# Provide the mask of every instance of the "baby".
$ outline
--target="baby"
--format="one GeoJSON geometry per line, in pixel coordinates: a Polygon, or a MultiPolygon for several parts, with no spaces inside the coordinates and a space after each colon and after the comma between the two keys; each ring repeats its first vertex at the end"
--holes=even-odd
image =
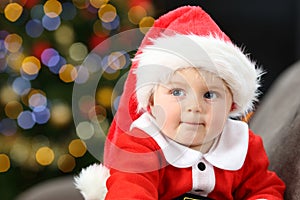
{"type": "Polygon", "coordinates": [[[259,94],[258,90],[261,73],[243,52],[231,42],[210,17],[200,7],[184,6],[161,16],[146,35],[134,59],[124,90],[117,113],[111,127],[106,141],[104,165],[109,169],[110,175],[106,181],[107,191],[104,199],[158,199],[162,200],[183,199],[283,199],[285,185],[274,172],[268,171],[268,161],[261,138],[253,133],[245,122],[237,120],[252,110],[259,94]]]}

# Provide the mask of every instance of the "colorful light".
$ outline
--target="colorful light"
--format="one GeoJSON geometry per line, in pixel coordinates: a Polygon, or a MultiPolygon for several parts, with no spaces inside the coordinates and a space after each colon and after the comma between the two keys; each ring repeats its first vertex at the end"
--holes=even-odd
{"type": "Polygon", "coordinates": [[[52,105],[50,112],[50,122],[54,125],[58,127],[62,127],[67,125],[72,119],[72,115],[70,107],[65,103],[61,102],[53,102],[52,105]]]}
{"type": "Polygon", "coordinates": [[[75,158],[81,157],[86,153],[87,149],[85,143],[80,139],[76,139],[72,140],[68,146],[69,152],[72,156],[77,157],[75,158]]]}
{"type": "Polygon", "coordinates": [[[37,111],[33,111],[34,118],[36,123],[39,124],[43,124],[47,123],[50,118],[50,112],[48,108],[44,108],[43,110],[37,111]]]}
{"type": "Polygon", "coordinates": [[[28,35],[33,38],[37,38],[37,37],[41,36],[42,32],[43,34],[44,29],[42,24],[40,20],[36,19],[31,19],[33,20],[29,20],[26,24],[25,28],[27,35],[28,35]]]}
{"type": "Polygon", "coordinates": [[[17,94],[22,95],[27,94],[31,87],[31,85],[30,81],[27,80],[22,78],[23,77],[19,77],[14,80],[12,85],[13,89],[17,94]]]}
{"type": "Polygon", "coordinates": [[[12,87],[9,85],[5,86],[4,86],[0,88],[0,102],[5,105],[6,104],[12,101],[16,101],[20,98],[19,97],[12,87]]]}
{"type": "Polygon", "coordinates": [[[23,42],[22,37],[17,34],[11,34],[7,35],[7,36],[4,41],[5,46],[7,50],[13,53],[19,51],[19,50],[21,47],[23,42]]]}
{"type": "Polygon", "coordinates": [[[44,146],[46,147],[42,147],[38,149],[35,155],[36,159],[36,160],[40,165],[45,166],[49,165],[54,161],[55,155],[53,151],[53,150],[48,147],[44,146]]]}
{"type": "Polygon", "coordinates": [[[98,17],[104,22],[108,23],[113,21],[117,15],[116,10],[116,9],[113,5],[109,4],[106,4],[101,6],[98,12],[98,17]]]}
{"type": "Polygon", "coordinates": [[[71,58],[75,61],[83,61],[86,57],[88,53],[87,47],[83,43],[79,42],[72,44],[69,50],[69,54],[71,58]]]}
{"type": "Polygon", "coordinates": [[[47,0],[45,4],[44,5],[44,11],[47,16],[51,18],[55,18],[59,16],[62,11],[62,6],[60,2],[56,0],[47,0]]]}
{"type": "Polygon", "coordinates": [[[14,22],[18,20],[21,15],[23,11],[23,7],[17,3],[10,3],[5,7],[4,12],[4,14],[7,19],[12,22],[14,22]]]}
{"type": "Polygon", "coordinates": [[[149,28],[153,26],[155,19],[153,17],[147,16],[148,17],[144,17],[139,23],[139,27],[141,32],[145,34],[149,29],[149,28]]]}
{"type": "Polygon", "coordinates": [[[23,53],[17,52],[15,53],[11,53],[6,57],[7,63],[7,64],[10,68],[11,69],[15,71],[16,72],[20,72],[20,71],[24,57],[25,57],[23,53]]]}
{"type": "Polygon", "coordinates": [[[96,95],[96,99],[97,103],[98,103],[103,106],[107,108],[109,108],[111,106],[113,90],[112,88],[107,86],[108,87],[102,87],[97,90],[96,95]]]}
{"type": "Polygon", "coordinates": [[[23,110],[22,104],[17,101],[11,101],[6,104],[4,109],[6,116],[12,119],[17,119],[18,116],[23,110]]]}
{"type": "Polygon", "coordinates": [[[51,48],[48,48],[44,50],[41,55],[41,60],[43,64],[49,67],[53,67],[54,66],[58,63],[60,59],[60,55],[59,54],[55,49],[51,48]]]}
{"type": "Polygon", "coordinates": [[[33,6],[30,11],[30,15],[32,19],[36,19],[41,20],[43,18],[44,14],[45,14],[43,9],[43,5],[39,4],[38,4],[34,6],[33,6]]]}
{"type": "Polygon", "coordinates": [[[107,4],[109,0],[90,0],[90,4],[94,7],[96,8],[100,8],[102,5],[107,4]]]}
{"type": "Polygon", "coordinates": [[[3,172],[5,172],[9,170],[10,166],[10,161],[9,157],[5,154],[1,153],[3,154],[0,154],[0,173],[3,172]]]}
{"type": "Polygon", "coordinates": [[[45,109],[47,105],[47,99],[43,94],[39,93],[35,93],[28,95],[29,99],[28,100],[29,106],[32,110],[37,112],[41,111],[45,109]]]}
{"type": "Polygon", "coordinates": [[[47,16],[49,15],[44,15],[44,17],[42,19],[42,23],[43,27],[49,31],[53,31],[57,29],[60,25],[61,24],[61,20],[59,16],[55,17],[52,17],[54,18],[47,16]]]}
{"type": "Polygon", "coordinates": [[[41,68],[41,64],[39,59],[33,56],[29,56],[25,58],[22,63],[22,68],[23,72],[27,73],[29,75],[33,75],[38,73],[41,68]]]}
{"type": "Polygon", "coordinates": [[[63,154],[65,155],[61,155],[58,160],[57,163],[58,168],[63,172],[66,173],[70,172],[74,169],[76,164],[75,160],[72,156],[68,154],[63,154]]]}
{"type": "Polygon", "coordinates": [[[74,31],[70,26],[66,25],[62,25],[54,32],[55,40],[60,44],[66,46],[71,45],[73,43],[75,35],[74,31]]]}
{"type": "Polygon", "coordinates": [[[77,75],[77,70],[73,65],[69,64],[64,64],[66,65],[63,65],[59,71],[59,76],[61,80],[67,83],[73,82],[76,79],[77,75]]]}
{"type": "Polygon", "coordinates": [[[24,111],[20,113],[17,119],[18,124],[21,128],[26,129],[31,129],[35,124],[35,117],[32,112],[28,111],[24,111]]]}
{"type": "Polygon", "coordinates": [[[92,138],[95,133],[94,127],[91,123],[87,121],[83,121],[78,124],[76,128],[76,132],[78,137],[84,140],[88,140],[88,139],[92,138]]]}
{"type": "Polygon", "coordinates": [[[130,22],[136,25],[139,24],[140,21],[145,17],[146,17],[147,13],[145,9],[141,6],[134,6],[132,7],[131,7],[128,13],[128,18],[130,22]]]}

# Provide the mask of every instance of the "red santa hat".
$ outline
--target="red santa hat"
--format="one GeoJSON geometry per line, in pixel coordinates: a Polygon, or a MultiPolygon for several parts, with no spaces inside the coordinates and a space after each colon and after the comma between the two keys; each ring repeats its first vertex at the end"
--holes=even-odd
{"type": "Polygon", "coordinates": [[[226,82],[232,93],[235,107],[230,114],[233,117],[242,116],[253,109],[254,103],[257,99],[259,92],[258,93],[259,82],[262,71],[256,68],[254,63],[245,55],[241,49],[231,42],[229,38],[203,9],[197,6],[183,6],[167,13],[156,20],[152,28],[148,31],[143,40],[134,59],[127,79],[124,87],[124,91],[119,104],[118,111],[115,116],[108,134],[105,148],[104,163],[109,167],[113,162],[110,156],[110,148],[114,148],[113,144],[119,133],[128,131],[131,123],[141,115],[147,108],[152,90],[155,84],[162,81],[167,75],[181,68],[194,67],[214,73],[226,82]]]}

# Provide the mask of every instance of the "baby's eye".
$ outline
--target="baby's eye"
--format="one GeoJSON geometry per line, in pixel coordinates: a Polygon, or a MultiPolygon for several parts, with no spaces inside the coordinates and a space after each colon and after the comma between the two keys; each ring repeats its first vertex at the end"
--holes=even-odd
{"type": "Polygon", "coordinates": [[[213,99],[217,98],[217,94],[216,93],[212,91],[209,91],[204,94],[204,98],[209,99],[213,99]]]}
{"type": "Polygon", "coordinates": [[[173,89],[169,92],[174,96],[184,96],[185,94],[184,90],[180,89],[173,89]]]}

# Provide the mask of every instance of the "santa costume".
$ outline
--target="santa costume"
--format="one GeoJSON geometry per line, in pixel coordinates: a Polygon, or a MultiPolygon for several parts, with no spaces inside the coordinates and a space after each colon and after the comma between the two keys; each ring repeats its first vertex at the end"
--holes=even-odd
{"type": "Polygon", "coordinates": [[[225,81],[231,90],[235,107],[230,113],[230,117],[241,117],[253,109],[253,104],[257,100],[261,70],[256,68],[255,64],[245,55],[241,49],[234,45],[207,13],[197,6],[184,6],[167,13],[156,20],[153,26],[145,36],[132,63],[117,112],[112,123],[107,137],[104,155],[104,166],[91,167],[87,170],[83,170],[76,183],[84,195],[86,199],[158,199],[162,200],[183,199],[282,199],[285,186],[275,173],[268,171],[268,159],[264,150],[261,138],[253,133],[246,123],[238,120],[228,119],[222,132],[207,153],[194,150],[175,142],[162,134],[155,121],[149,112],[149,99],[153,90],[153,85],[164,78],[162,74],[190,66],[214,73],[225,81]],[[88,176],[98,181],[97,189],[88,176]],[[90,194],[96,190],[100,193],[90,194]],[[95,171],[100,174],[95,177],[95,171]]]}

